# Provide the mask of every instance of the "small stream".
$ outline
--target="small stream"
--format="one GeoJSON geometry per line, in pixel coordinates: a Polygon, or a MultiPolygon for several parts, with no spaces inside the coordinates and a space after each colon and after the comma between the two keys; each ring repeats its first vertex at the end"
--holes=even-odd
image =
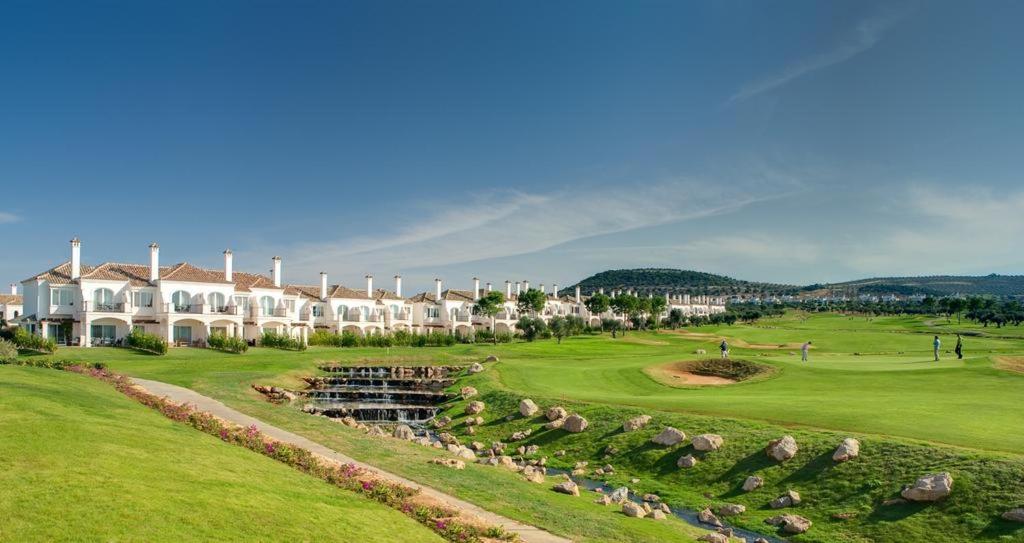
{"type": "Polygon", "coordinates": [[[304,401],[303,409],[307,412],[334,418],[352,417],[363,423],[401,423],[413,426],[422,426],[436,416],[441,404],[451,396],[443,390],[454,383],[454,376],[461,368],[431,366],[415,367],[387,366],[341,366],[325,365],[320,368],[326,375],[306,377],[309,388],[298,393],[304,401]]]}

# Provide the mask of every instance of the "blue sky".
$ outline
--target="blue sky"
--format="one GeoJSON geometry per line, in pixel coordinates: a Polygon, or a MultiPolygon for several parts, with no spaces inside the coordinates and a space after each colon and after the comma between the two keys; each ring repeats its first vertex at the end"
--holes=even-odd
{"type": "Polygon", "coordinates": [[[571,2],[230,2],[4,2],[0,13],[0,282],[14,282],[67,259],[69,238],[82,237],[84,261],[146,261],[148,242],[160,242],[163,261],[219,266],[224,247],[235,250],[237,267],[260,272],[279,253],[287,282],[315,283],[322,269],[335,281],[360,285],[365,272],[387,278],[402,272],[408,290],[428,288],[435,275],[465,289],[474,275],[498,284],[510,278],[565,285],[605,268],[652,266],[705,270],[755,280],[801,283],[901,274],[1023,272],[1024,128],[1021,2],[696,2],[571,2]]]}

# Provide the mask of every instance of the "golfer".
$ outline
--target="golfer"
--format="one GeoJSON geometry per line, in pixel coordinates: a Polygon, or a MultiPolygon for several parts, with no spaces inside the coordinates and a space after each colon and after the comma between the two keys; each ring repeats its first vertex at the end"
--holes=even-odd
{"type": "Polygon", "coordinates": [[[808,357],[809,349],[812,344],[812,341],[807,341],[801,346],[802,360],[804,362],[808,362],[808,357]]]}
{"type": "Polygon", "coordinates": [[[941,346],[941,342],[937,334],[934,338],[933,345],[934,357],[934,361],[939,361],[939,351],[941,346]]]}
{"type": "Polygon", "coordinates": [[[720,344],[721,358],[723,359],[727,359],[729,355],[727,342],[724,338],[720,344]]]}
{"type": "Polygon", "coordinates": [[[957,334],[957,339],[954,351],[955,351],[958,359],[963,359],[963,349],[962,336],[959,334],[957,334]]]}

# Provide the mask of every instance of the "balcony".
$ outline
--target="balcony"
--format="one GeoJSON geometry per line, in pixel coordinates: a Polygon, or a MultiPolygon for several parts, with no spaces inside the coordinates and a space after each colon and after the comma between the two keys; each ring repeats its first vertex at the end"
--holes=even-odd
{"type": "Polygon", "coordinates": [[[82,301],[82,311],[87,312],[112,313],[125,313],[125,303],[98,303],[86,301],[82,301]]]}
{"type": "Polygon", "coordinates": [[[164,312],[170,314],[203,314],[203,305],[199,304],[192,304],[188,305],[169,303],[164,303],[164,312]]]}
{"type": "Polygon", "coordinates": [[[239,310],[237,306],[208,306],[209,314],[226,315],[240,315],[239,310]]]}
{"type": "Polygon", "coordinates": [[[470,322],[471,316],[469,313],[459,313],[461,314],[456,314],[454,320],[457,322],[470,322]]]}

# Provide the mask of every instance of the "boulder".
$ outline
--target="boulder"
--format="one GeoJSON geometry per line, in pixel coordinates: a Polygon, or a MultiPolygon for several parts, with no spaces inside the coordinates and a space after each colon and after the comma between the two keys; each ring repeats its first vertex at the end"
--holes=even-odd
{"type": "Polygon", "coordinates": [[[415,434],[409,425],[401,424],[396,426],[393,432],[393,437],[400,439],[407,440],[411,440],[415,438],[415,434]]]}
{"type": "Polygon", "coordinates": [[[778,439],[771,441],[765,450],[768,456],[777,461],[782,462],[793,458],[797,453],[799,449],[796,441],[792,436],[786,435],[778,439]]]}
{"type": "Polygon", "coordinates": [[[646,415],[641,415],[628,420],[623,423],[623,432],[631,432],[644,428],[650,421],[652,416],[646,415]]]}
{"type": "Polygon", "coordinates": [[[490,355],[486,357],[485,362],[498,362],[499,358],[495,355],[490,355]]]}
{"type": "Polygon", "coordinates": [[[717,508],[718,514],[722,516],[736,516],[744,513],[746,510],[745,506],[740,504],[723,504],[717,508]]]}
{"type": "Polygon", "coordinates": [[[809,530],[812,525],[810,520],[798,515],[787,514],[765,519],[764,523],[781,527],[784,532],[791,534],[800,534],[809,530]]]}
{"type": "Polygon", "coordinates": [[[559,406],[555,406],[550,408],[546,410],[545,415],[548,420],[553,421],[567,417],[568,415],[567,411],[563,408],[559,406]]]}
{"type": "Polygon", "coordinates": [[[444,466],[449,467],[453,469],[461,470],[465,469],[465,463],[461,460],[446,458],[435,458],[430,461],[430,463],[444,466]]]}
{"type": "Polygon", "coordinates": [[[539,446],[537,445],[530,445],[526,447],[525,446],[525,450],[523,454],[529,456],[536,454],[539,450],[539,446]]]}
{"type": "Polygon", "coordinates": [[[517,466],[511,457],[506,455],[501,455],[497,457],[497,465],[515,471],[519,471],[519,466],[517,466]]]}
{"type": "Polygon", "coordinates": [[[859,456],[860,443],[857,439],[851,438],[845,438],[835,451],[832,458],[837,462],[844,462],[859,456]]]}
{"type": "Polygon", "coordinates": [[[645,517],[647,513],[642,506],[632,502],[628,501],[622,504],[622,512],[627,516],[635,518],[641,518],[645,517]]]}
{"type": "Polygon", "coordinates": [[[691,468],[695,466],[698,461],[696,457],[691,454],[686,455],[681,457],[677,460],[677,467],[684,468],[691,468]]]}
{"type": "Polygon", "coordinates": [[[685,440],[685,433],[673,427],[666,427],[661,433],[654,437],[651,441],[656,444],[664,446],[672,446],[680,443],[685,440]]]}
{"type": "Polygon", "coordinates": [[[466,405],[465,410],[466,415],[477,415],[485,410],[485,404],[480,401],[473,401],[466,405]]]}
{"type": "Polygon", "coordinates": [[[559,451],[555,451],[554,456],[560,458],[566,456],[567,452],[564,450],[557,450],[559,451]]]}
{"type": "Polygon", "coordinates": [[[762,477],[756,476],[750,476],[743,482],[742,489],[747,492],[750,492],[759,488],[763,485],[764,481],[762,477]]]}
{"type": "Polygon", "coordinates": [[[519,410],[521,415],[525,417],[529,417],[535,415],[539,410],[537,404],[530,399],[522,399],[519,404],[519,410]]]}
{"type": "Polygon", "coordinates": [[[473,450],[467,447],[463,446],[459,446],[457,451],[454,452],[458,457],[469,460],[476,460],[476,455],[473,450]]]}
{"type": "Polygon", "coordinates": [[[556,485],[552,488],[556,492],[570,495],[575,496],[579,496],[579,489],[578,485],[574,482],[570,481],[566,481],[556,485]]]}
{"type": "Polygon", "coordinates": [[[540,484],[545,482],[546,476],[545,469],[532,466],[528,466],[523,469],[522,473],[527,481],[540,484]]]}
{"type": "Polygon", "coordinates": [[[724,443],[722,436],[715,434],[701,434],[693,437],[692,440],[692,444],[695,450],[705,452],[718,450],[724,443]]]}
{"type": "Polygon", "coordinates": [[[901,496],[906,499],[913,501],[924,502],[933,502],[949,496],[952,490],[953,480],[951,475],[947,472],[925,476],[918,479],[914,485],[906,488],[901,492],[901,496]]]}
{"type": "Polygon", "coordinates": [[[697,541],[708,543],[729,543],[729,539],[726,535],[719,533],[712,532],[703,535],[697,538],[697,541]]]}
{"type": "Polygon", "coordinates": [[[483,451],[487,449],[486,445],[480,442],[476,441],[475,441],[470,444],[470,448],[477,451],[483,451]]]}
{"type": "Polygon", "coordinates": [[[642,501],[650,503],[657,503],[661,501],[660,496],[651,493],[643,494],[642,501]]]}
{"type": "Polygon", "coordinates": [[[460,393],[463,399],[468,399],[477,395],[478,395],[478,391],[473,387],[469,386],[465,386],[461,388],[460,393]]]}
{"type": "Polygon", "coordinates": [[[561,418],[549,422],[545,424],[545,428],[551,430],[558,429],[562,428],[565,422],[566,418],[561,418]]]}
{"type": "Polygon", "coordinates": [[[562,427],[563,430],[572,433],[579,433],[584,431],[588,426],[588,420],[577,414],[573,414],[566,418],[562,427]]]}
{"type": "Polygon", "coordinates": [[[355,418],[350,416],[346,416],[341,419],[341,423],[346,426],[354,428],[358,426],[358,422],[355,418]]]}
{"type": "Polygon", "coordinates": [[[603,495],[594,502],[598,504],[605,506],[609,505],[613,502],[612,501],[609,496],[605,495],[603,495]]]}
{"type": "Polygon", "coordinates": [[[447,432],[443,432],[438,435],[438,439],[442,444],[447,445],[458,445],[459,443],[458,439],[452,434],[447,432]]]}
{"type": "Polygon", "coordinates": [[[798,492],[792,490],[788,490],[787,493],[772,500],[769,504],[771,508],[776,509],[785,508],[801,504],[801,498],[798,492]]]}
{"type": "Polygon", "coordinates": [[[1024,523],[1024,507],[1018,507],[1005,512],[1000,516],[1005,520],[1013,522],[1024,523]]]}
{"type": "Polygon", "coordinates": [[[443,416],[433,420],[433,425],[437,428],[442,428],[446,426],[451,423],[452,419],[447,416],[443,416]]]}
{"type": "Polygon", "coordinates": [[[367,433],[369,436],[378,437],[387,437],[388,435],[386,431],[380,426],[376,425],[373,425],[368,428],[367,433]]]}
{"type": "Polygon", "coordinates": [[[532,433],[532,429],[527,429],[520,431],[514,432],[510,437],[510,441],[520,441],[525,439],[529,437],[532,433]]]}
{"type": "Polygon", "coordinates": [[[610,499],[615,503],[623,503],[628,501],[628,495],[629,491],[628,487],[619,487],[612,491],[609,495],[610,499]]]}
{"type": "Polygon", "coordinates": [[[698,513],[698,520],[702,523],[707,524],[718,527],[724,526],[714,513],[709,508],[705,508],[698,513]]]}
{"type": "Polygon", "coordinates": [[[655,509],[646,516],[654,520],[664,520],[666,517],[666,513],[659,509],[655,509]]]}
{"type": "Polygon", "coordinates": [[[484,371],[484,367],[479,363],[473,363],[473,364],[469,366],[467,370],[469,374],[475,374],[484,371]]]}

